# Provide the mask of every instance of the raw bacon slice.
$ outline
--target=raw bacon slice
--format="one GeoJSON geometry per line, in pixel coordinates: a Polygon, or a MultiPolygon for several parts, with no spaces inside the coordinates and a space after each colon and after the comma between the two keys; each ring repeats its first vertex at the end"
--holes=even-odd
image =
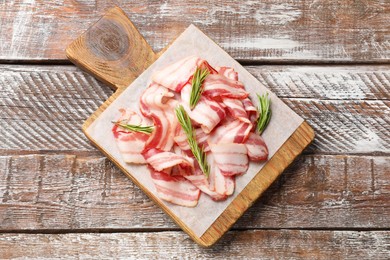
{"type": "Polygon", "coordinates": [[[246,110],[245,109],[242,101],[238,99],[225,98],[222,100],[227,109],[233,117],[244,122],[250,123],[252,122],[248,119],[248,115],[246,110]]]}
{"type": "Polygon", "coordinates": [[[143,155],[147,163],[151,165],[156,171],[161,171],[165,169],[170,168],[176,165],[179,165],[184,168],[187,167],[192,168],[194,167],[194,163],[193,159],[187,156],[174,153],[170,152],[165,152],[161,150],[157,149],[151,149],[143,153],[143,155]]]}
{"type": "Polygon", "coordinates": [[[245,143],[246,147],[247,147],[249,159],[252,161],[259,161],[266,160],[268,157],[268,149],[262,137],[257,134],[253,133],[250,133],[248,138],[245,143]]]}
{"type": "Polygon", "coordinates": [[[216,67],[215,70],[220,74],[228,78],[233,80],[238,81],[238,74],[233,68],[227,67],[216,67]]]}
{"type": "Polygon", "coordinates": [[[206,77],[203,83],[203,95],[210,98],[214,99],[218,99],[227,97],[228,98],[243,99],[248,97],[249,93],[245,91],[244,85],[238,81],[232,80],[222,75],[218,74],[211,74],[206,77]]]}
{"type": "Polygon", "coordinates": [[[216,164],[214,168],[215,189],[215,191],[219,194],[223,194],[226,196],[233,194],[235,187],[235,180],[234,176],[224,176],[221,172],[217,164],[216,164]]]}
{"type": "Polygon", "coordinates": [[[213,191],[221,196],[226,196],[226,197],[230,195],[234,192],[235,186],[235,177],[233,176],[223,176],[218,166],[215,161],[214,157],[212,153],[209,153],[207,158],[210,166],[210,173],[209,177],[210,187],[213,191]]]}
{"type": "Polygon", "coordinates": [[[242,102],[244,106],[244,108],[247,113],[249,119],[251,123],[255,125],[258,117],[259,116],[258,113],[257,109],[249,98],[246,98],[242,100],[242,102]]]}
{"type": "Polygon", "coordinates": [[[225,122],[213,131],[210,135],[208,141],[209,144],[212,143],[216,144],[221,143],[244,143],[248,137],[249,134],[252,128],[252,124],[244,122],[237,120],[233,121],[227,121],[225,122]]]}
{"type": "MultiPolygon", "coordinates": [[[[149,138],[150,135],[143,133],[139,132],[135,132],[129,131],[118,126],[114,124],[112,131],[118,148],[121,154],[124,161],[128,163],[142,164],[147,163],[141,153],[144,149],[146,142],[149,138]]],[[[118,121],[122,122],[126,124],[137,125],[144,125],[146,124],[142,118],[135,112],[129,109],[120,109],[121,115],[118,121]]]]}
{"type": "Polygon", "coordinates": [[[170,107],[172,102],[178,103],[173,99],[172,98],[174,97],[174,93],[170,92],[168,89],[161,85],[155,83],[151,83],[141,96],[140,101],[140,108],[141,112],[145,117],[149,117],[152,115],[152,111],[156,109],[166,109],[170,107]]]}
{"type": "Polygon", "coordinates": [[[216,73],[215,69],[214,69],[204,60],[198,57],[194,56],[190,56],[170,65],[163,69],[153,74],[152,79],[153,81],[179,93],[183,87],[189,82],[195,71],[197,67],[203,68],[207,68],[211,73],[216,73]]]}
{"type": "Polygon", "coordinates": [[[247,153],[248,152],[245,144],[225,143],[227,144],[210,144],[210,148],[215,160],[216,164],[224,176],[230,176],[243,174],[247,171],[249,164],[247,153]]]}
{"type": "Polygon", "coordinates": [[[144,116],[152,119],[154,123],[155,129],[148,141],[145,149],[157,148],[166,151],[170,151],[174,143],[173,138],[178,127],[178,122],[174,112],[174,108],[178,102],[171,98],[175,95],[164,87],[153,82],[145,91],[140,98],[140,108],[141,112],[144,116]]]}
{"type": "Polygon", "coordinates": [[[171,203],[183,206],[190,207],[195,207],[198,202],[200,194],[200,190],[189,181],[183,177],[178,175],[172,176],[163,172],[156,171],[151,167],[149,167],[151,174],[152,180],[156,188],[157,193],[160,198],[171,203]]]}
{"type": "Polygon", "coordinates": [[[219,201],[227,199],[227,195],[224,193],[219,193],[215,191],[215,187],[211,184],[211,180],[215,181],[214,180],[213,177],[210,173],[209,179],[206,177],[200,169],[197,163],[195,163],[195,169],[193,173],[185,174],[184,177],[197,187],[203,192],[208,195],[211,199],[215,201],[219,201]]]}
{"type": "Polygon", "coordinates": [[[202,95],[198,103],[192,111],[189,105],[190,104],[191,86],[188,84],[182,89],[181,94],[182,102],[183,106],[191,119],[198,124],[199,124],[205,133],[210,133],[221,121],[226,115],[224,108],[220,106],[218,102],[211,100],[203,96],[202,95]]]}
{"type": "MultiPolygon", "coordinates": [[[[204,132],[201,128],[197,128],[196,130],[195,128],[195,134],[198,145],[206,152],[210,151],[207,141],[208,137],[208,134],[204,133],[204,132]]],[[[190,148],[188,143],[186,134],[182,131],[180,131],[180,133],[174,137],[174,139],[175,143],[179,146],[181,150],[185,152],[187,155],[189,151],[190,153],[190,148]]]]}

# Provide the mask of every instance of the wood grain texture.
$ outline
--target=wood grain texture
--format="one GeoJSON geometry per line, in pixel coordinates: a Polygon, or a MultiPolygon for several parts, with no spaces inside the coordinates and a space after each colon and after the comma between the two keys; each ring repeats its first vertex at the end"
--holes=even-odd
{"type": "Polygon", "coordinates": [[[105,110],[119,95],[119,93],[135,79],[136,75],[128,78],[122,78],[120,84],[111,80],[119,77],[123,72],[114,76],[105,72],[96,56],[104,62],[106,68],[119,71],[129,66],[140,73],[158,57],[150,48],[142,48],[143,45],[147,44],[143,38],[125,15],[122,10],[117,7],[112,9],[86,32],[86,36],[82,35],[67,48],[67,56],[77,65],[106,82],[111,82],[119,90],[107,100],[84,122],[82,129],[87,138],[104,154],[153,201],[169,216],[197,243],[203,246],[211,246],[219,240],[244,213],[312,141],[314,137],[313,129],[305,122],[300,125],[248,184],[232,201],[203,234],[198,235],[164,203],[146,187],[118,161],[112,155],[110,151],[105,149],[89,135],[88,128],[105,110]],[[121,32],[125,38],[132,39],[132,43],[125,42],[129,46],[141,46],[142,51],[138,50],[127,56],[120,48],[111,48],[111,40],[102,42],[101,37],[104,33],[101,27],[122,27],[121,32]],[[101,32],[96,35],[95,31],[101,32]],[[117,60],[121,61],[119,66],[117,60]],[[124,67],[122,63],[128,64],[124,67]]]}
{"type": "Polygon", "coordinates": [[[149,259],[272,259],[330,259],[361,259],[388,259],[390,243],[390,231],[368,231],[364,232],[342,231],[293,231],[289,230],[269,231],[256,230],[254,231],[242,231],[230,232],[222,241],[212,248],[200,248],[187,239],[185,235],[179,232],[135,233],[95,234],[91,233],[81,234],[0,234],[0,258],[38,258],[43,259],[60,257],[61,258],[79,258],[83,259],[102,258],[149,259]]]}
{"type": "Polygon", "coordinates": [[[388,62],[390,58],[390,28],[384,23],[390,19],[390,2],[378,0],[371,1],[365,0],[352,2],[348,0],[333,1],[319,0],[314,2],[310,0],[298,1],[230,1],[220,2],[170,1],[93,0],[87,1],[55,0],[50,6],[42,1],[13,0],[15,1],[4,1],[0,6],[0,59],[7,61],[17,60],[42,61],[65,60],[64,48],[90,26],[111,7],[116,4],[123,8],[137,27],[156,51],[161,50],[188,26],[191,22],[204,31],[232,55],[236,59],[250,61],[277,62],[388,62]]]}
{"type": "MultiPolygon", "coordinates": [[[[134,183],[129,180],[106,157],[78,157],[71,155],[25,155],[21,156],[0,156],[0,232],[7,232],[19,230],[30,231],[91,230],[124,230],[128,231],[178,229],[177,225],[156,206],[134,183]]],[[[235,225],[234,229],[260,228],[265,229],[295,228],[318,229],[330,228],[351,229],[389,228],[390,216],[390,202],[388,198],[390,191],[390,157],[371,156],[319,155],[306,155],[300,157],[263,195],[243,216],[235,225]]]]}
{"type": "Polygon", "coordinates": [[[155,61],[157,57],[149,45],[121,9],[117,7],[111,9],[97,22],[68,46],[66,49],[66,55],[72,62],[115,89],[120,88],[125,88],[155,61]]]}
{"type": "MultiPolygon", "coordinates": [[[[387,155],[390,150],[390,137],[387,129],[390,122],[389,94],[390,90],[390,66],[385,66],[353,66],[349,67],[339,66],[318,66],[314,67],[302,66],[293,67],[281,66],[251,66],[246,68],[258,78],[261,82],[285,101],[293,110],[306,119],[315,130],[317,137],[307,152],[314,153],[367,153],[376,152],[387,155]]],[[[88,141],[81,132],[81,124],[91,114],[113,93],[108,87],[72,66],[31,66],[1,65],[0,70],[0,154],[45,152],[88,153],[97,151],[88,141]]]]}

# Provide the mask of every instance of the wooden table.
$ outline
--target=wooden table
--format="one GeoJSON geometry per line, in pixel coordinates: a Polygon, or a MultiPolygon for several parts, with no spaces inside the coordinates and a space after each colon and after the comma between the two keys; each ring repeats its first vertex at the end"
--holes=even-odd
{"type": "Polygon", "coordinates": [[[15,0],[0,2],[0,258],[76,258],[220,258],[236,258],[387,259],[390,255],[390,1],[307,1],[228,1],[200,4],[196,1],[119,1],[99,0],[81,1],[57,0],[52,2],[15,0]],[[114,2],[120,5],[156,51],[161,50],[192,22],[203,30],[307,121],[316,131],[316,140],[216,246],[206,249],[198,246],[93,146],[87,140],[81,132],[81,123],[112,93],[111,89],[70,64],[66,59],[64,51],[66,46],[101,16],[114,2]]]}

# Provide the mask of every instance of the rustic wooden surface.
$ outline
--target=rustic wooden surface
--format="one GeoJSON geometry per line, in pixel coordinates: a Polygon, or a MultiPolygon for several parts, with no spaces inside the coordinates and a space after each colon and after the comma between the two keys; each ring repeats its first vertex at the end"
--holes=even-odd
{"type": "Polygon", "coordinates": [[[101,143],[95,141],[88,130],[90,125],[100,120],[100,116],[133,81],[141,73],[160,56],[155,53],[120,7],[114,7],[105,13],[103,17],[69,45],[66,49],[67,57],[76,65],[98,79],[112,86],[116,91],[86,120],[82,126],[83,131],[87,138],[150,198],[188,234],[199,245],[208,247],[214,245],[236,222],[245,212],[271,185],[314,139],[314,131],[307,122],[301,123],[261,170],[254,177],[207,229],[200,237],[182,219],[173,213],[171,209],[163,203],[146,187],[113,156],[110,150],[104,148],[101,143]]]}
{"type": "Polygon", "coordinates": [[[48,4],[43,1],[3,0],[0,6],[0,30],[3,42],[0,51],[0,58],[5,61],[26,60],[30,61],[65,60],[64,46],[68,44],[95,22],[98,17],[115,4],[123,8],[154,50],[159,51],[192,23],[204,31],[237,59],[246,61],[289,62],[305,61],[310,62],[388,62],[390,47],[390,29],[386,22],[390,20],[390,1],[376,0],[351,1],[347,0],[334,1],[318,0],[287,1],[279,0],[251,1],[236,1],[230,0],[221,2],[207,1],[163,1],[97,0],[82,1],[64,0],[55,0],[53,4],[48,4]]]}
{"type": "Polygon", "coordinates": [[[166,258],[297,258],[326,259],[332,258],[389,259],[390,190],[390,72],[389,27],[390,5],[388,1],[299,1],[254,1],[192,4],[176,1],[165,2],[117,1],[131,18],[155,51],[159,51],[192,22],[206,32],[236,58],[247,66],[248,70],[309,122],[316,131],[317,139],[240,220],[216,246],[210,249],[199,248],[156,206],[86,140],[79,126],[112,92],[110,88],[72,66],[66,65],[64,48],[111,6],[113,1],[56,1],[51,5],[38,1],[0,1],[0,119],[0,254],[0,258],[43,258],[64,257],[95,258],[99,257],[166,258]]]}

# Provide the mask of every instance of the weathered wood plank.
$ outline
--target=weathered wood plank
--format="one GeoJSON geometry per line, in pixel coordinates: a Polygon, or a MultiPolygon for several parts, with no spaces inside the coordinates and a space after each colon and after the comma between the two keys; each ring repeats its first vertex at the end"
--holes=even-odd
{"type": "Polygon", "coordinates": [[[211,248],[201,248],[188,239],[185,233],[179,232],[139,233],[125,233],[103,234],[99,233],[75,234],[0,234],[0,258],[37,258],[41,259],[54,258],[79,258],[83,259],[102,258],[151,259],[224,259],[228,258],[235,259],[329,259],[357,259],[388,259],[390,243],[390,231],[366,231],[362,232],[350,231],[322,231],[280,230],[276,231],[256,230],[254,231],[241,231],[229,232],[218,244],[211,248]]]}
{"type": "MultiPolygon", "coordinates": [[[[104,157],[79,157],[68,155],[26,155],[22,156],[0,156],[0,231],[23,230],[42,230],[129,229],[167,229],[178,228],[175,224],[128,179],[104,157]]],[[[316,155],[305,155],[292,165],[236,224],[234,228],[317,228],[387,228],[390,221],[390,202],[388,198],[390,191],[390,178],[388,170],[390,169],[390,157],[316,155]]]]}
{"type": "Polygon", "coordinates": [[[157,51],[161,50],[189,25],[193,23],[204,31],[231,54],[234,58],[243,60],[273,62],[330,62],[335,61],[352,62],[356,61],[369,62],[386,62],[390,60],[390,29],[384,22],[390,20],[390,2],[381,0],[351,2],[347,0],[337,1],[276,1],[272,0],[260,1],[226,1],[222,3],[189,1],[173,1],[165,2],[153,1],[105,0],[83,1],[55,0],[50,6],[40,1],[4,1],[0,7],[0,60],[66,60],[64,50],[67,45],[96,21],[109,8],[116,4],[122,7],[150,44],[157,51]]]}
{"type": "Polygon", "coordinates": [[[288,98],[292,97],[297,98],[311,98],[326,99],[349,100],[359,99],[390,100],[390,66],[355,66],[351,65],[349,66],[246,66],[249,72],[253,74],[256,78],[280,97],[288,98]]]}
{"type": "MultiPolygon", "coordinates": [[[[388,128],[390,121],[390,106],[389,102],[390,84],[390,66],[355,66],[346,68],[321,66],[311,69],[305,66],[295,68],[273,66],[269,67],[249,67],[250,71],[264,84],[281,97],[290,107],[307,120],[315,130],[317,137],[307,152],[322,153],[364,153],[379,152],[385,154],[390,152],[390,135],[388,128]]],[[[0,150],[2,154],[22,152],[97,152],[81,132],[81,124],[113,93],[110,89],[86,74],[71,66],[0,66],[0,150]]]]}

